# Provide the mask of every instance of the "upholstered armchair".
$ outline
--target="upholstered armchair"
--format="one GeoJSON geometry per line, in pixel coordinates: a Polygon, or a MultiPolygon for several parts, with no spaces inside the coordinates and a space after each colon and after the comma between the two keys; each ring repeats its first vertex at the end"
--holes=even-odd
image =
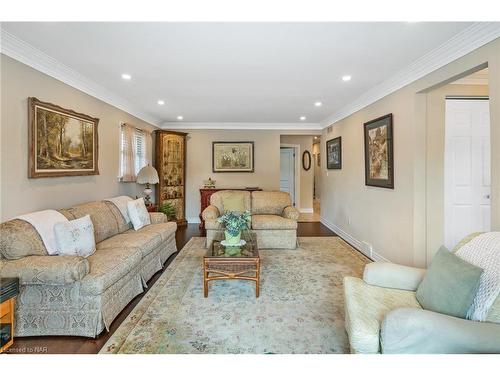
{"type": "Polygon", "coordinates": [[[275,248],[292,249],[296,248],[297,238],[296,233],[299,214],[298,210],[292,206],[290,195],[288,193],[277,191],[256,191],[251,193],[246,191],[236,191],[227,190],[214,193],[210,198],[210,204],[202,213],[202,217],[205,223],[206,235],[207,240],[206,245],[210,246],[218,231],[222,229],[222,225],[216,219],[227,211],[250,211],[252,215],[251,224],[251,229],[256,235],[259,248],[275,248]]]}
{"type": "Polygon", "coordinates": [[[498,297],[489,312],[486,322],[478,322],[446,315],[423,309],[416,298],[416,291],[427,270],[388,263],[371,263],[366,266],[362,280],[354,277],[345,277],[344,283],[346,326],[352,353],[500,353],[500,297],[498,297]]]}

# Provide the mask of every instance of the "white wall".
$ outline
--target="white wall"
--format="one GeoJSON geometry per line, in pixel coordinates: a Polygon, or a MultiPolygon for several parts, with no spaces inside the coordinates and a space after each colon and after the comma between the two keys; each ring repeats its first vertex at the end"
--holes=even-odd
{"type": "Polygon", "coordinates": [[[95,98],[90,96],[2,54],[0,58],[1,76],[1,183],[0,216],[3,221],[23,213],[50,208],[61,208],[88,201],[119,195],[142,195],[143,187],[134,183],[122,183],[117,180],[119,165],[119,122],[126,122],[144,129],[153,130],[155,127],[95,98]],[[53,103],[101,119],[98,126],[99,146],[99,176],[60,177],[28,179],[28,97],[36,97],[40,100],[53,103]]]}
{"type": "Polygon", "coordinates": [[[422,266],[428,263],[436,242],[427,242],[427,222],[434,207],[428,204],[427,199],[436,187],[428,173],[435,160],[427,156],[427,100],[428,92],[487,62],[489,68],[490,82],[489,86],[492,160],[492,229],[500,230],[500,38],[484,46],[353,114],[333,124],[331,133],[323,132],[320,150],[325,150],[325,141],[342,135],[343,164],[342,169],[328,171],[322,162],[321,209],[322,221],[358,247],[364,250],[365,242],[371,244],[374,252],[370,255],[376,259],[384,258],[401,264],[422,266]],[[394,190],[365,186],[364,171],[363,123],[389,113],[394,115],[394,155],[395,185],[394,190]]]}

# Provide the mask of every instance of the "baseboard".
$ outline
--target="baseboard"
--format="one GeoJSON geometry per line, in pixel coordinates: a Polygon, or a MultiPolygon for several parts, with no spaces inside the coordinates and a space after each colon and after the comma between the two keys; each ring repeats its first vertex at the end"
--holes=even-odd
{"type": "Polygon", "coordinates": [[[187,221],[189,224],[194,224],[201,223],[200,219],[198,218],[200,217],[189,217],[188,216],[187,221]]]}
{"type": "Polygon", "coordinates": [[[372,249],[370,251],[364,244],[364,242],[357,239],[347,232],[336,225],[332,223],[323,217],[320,218],[321,223],[337,234],[340,237],[347,242],[357,250],[372,260],[378,262],[389,262],[391,261],[382,256],[377,252],[372,249]]]}
{"type": "Polygon", "coordinates": [[[313,208],[300,208],[299,211],[301,213],[314,213],[314,212],[313,208]]]}

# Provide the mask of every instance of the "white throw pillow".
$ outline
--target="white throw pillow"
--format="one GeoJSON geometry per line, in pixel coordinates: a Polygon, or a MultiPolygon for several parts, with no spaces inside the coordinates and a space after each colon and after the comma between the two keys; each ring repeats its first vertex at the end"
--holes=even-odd
{"type": "Polygon", "coordinates": [[[74,255],[81,256],[85,258],[93,254],[96,249],[93,224],[89,215],[87,215],[81,218],[65,222],[59,222],[54,225],[54,229],[58,251],[58,255],[74,255]]]}
{"type": "Polygon", "coordinates": [[[132,201],[127,202],[127,208],[128,214],[132,222],[133,226],[136,231],[147,225],[151,224],[150,217],[144,202],[143,197],[132,201]]]}

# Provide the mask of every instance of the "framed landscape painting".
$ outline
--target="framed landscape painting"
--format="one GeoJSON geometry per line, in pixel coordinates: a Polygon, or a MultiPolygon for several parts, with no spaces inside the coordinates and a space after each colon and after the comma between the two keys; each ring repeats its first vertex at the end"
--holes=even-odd
{"type": "Polygon", "coordinates": [[[214,173],[227,172],[254,172],[254,142],[213,142],[212,158],[213,170],[214,173]]]}
{"type": "Polygon", "coordinates": [[[327,169],[342,169],[342,154],[341,137],[338,137],[327,141],[326,145],[327,157],[327,169]]]}
{"type": "Polygon", "coordinates": [[[370,186],[394,189],[394,168],[393,145],[393,120],[392,113],[371,121],[364,124],[365,161],[365,185],[370,186]]]}
{"type": "Polygon", "coordinates": [[[95,175],[99,174],[98,167],[98,133],[97,128],[99,119],[48,103],[40,101],[35,98],[28,98],[29,136],[29,169],[28,173],[30,178],[51,177],[95,175]]]}

